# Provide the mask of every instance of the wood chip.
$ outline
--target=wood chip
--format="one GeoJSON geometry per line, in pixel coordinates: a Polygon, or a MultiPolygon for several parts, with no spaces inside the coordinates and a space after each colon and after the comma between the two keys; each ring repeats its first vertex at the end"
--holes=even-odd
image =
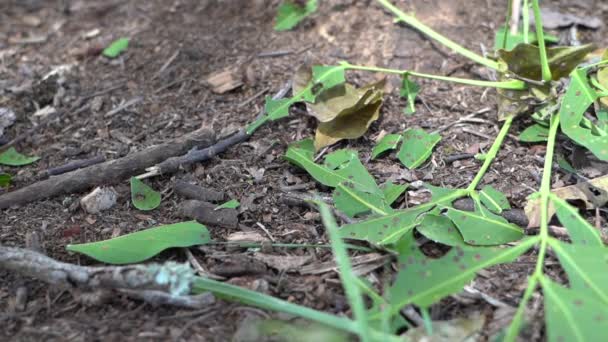
{"type": "Polygon", "coordinates": [[[238,74],[238,71],[236,70],[227,69],[219,72],[214,73],[208,76],[205,81],[211,88],[211,91],[218,94],[222,94],[240,87],[243,85],[242,76],[238,74]]]}

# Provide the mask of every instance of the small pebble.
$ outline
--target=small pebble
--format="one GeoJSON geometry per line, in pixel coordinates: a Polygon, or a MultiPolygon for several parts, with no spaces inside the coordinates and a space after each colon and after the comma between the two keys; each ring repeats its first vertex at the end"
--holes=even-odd
{"type": "Polygon", "coordinates": [[[116,204],[117,198],[117,194],[114,188],[110,187],[102,188],[98,187],[89,194],[83,197],[80,201],[81,207],[87,212],[91,214],[96,214],[100,212],[111,208],[116,204]]]}

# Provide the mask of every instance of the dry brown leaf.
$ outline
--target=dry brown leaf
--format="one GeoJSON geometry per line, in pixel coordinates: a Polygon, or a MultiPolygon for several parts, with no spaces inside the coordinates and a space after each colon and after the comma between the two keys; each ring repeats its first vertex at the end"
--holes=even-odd
{"type": "Polygon", "coordinates": [[[294,256],[274,255],[262,253],[257,252],[253,256],[254,258],[260,260],[268,266],[279,271],[290,271],[298,269],[307,263],[311,260],[311,256],[294,256]]]}
{"type": "MultiPolygon", "coordinates": [[[[353,139],[361,137],[373,122],[379,118],[379,111],[382,101],[385,78],[377,82],[358,88],[346,83],[346,84],[329,89],[318,95],[314,104],[307,103],[308,112],[319,121],[315,137],[315,149],[320,149],[335,143],[343,139],[353,139]]],[[[299,92],[308,85],[312,77],[310,66],[304,66],[299,68],[294,76],[293,83],[294,93],[299,92]]]]}
{"type": "MultiPolygon", "coordinates": [[[[554,189],[552,192],[559,197],[567,201],[577,200],[581,201],[588,210],[603,206],[608,202],[608,174],[586,182],[564,187],[554,189]]],[[[524,209],[529,221],[528,228],[539,227],[540,223],[540,199],[536,198],[528,201],[524,209]]],[[[549,203],[548,212],[549,219],[551,219],[555,213],[555,209],[552,203],[549,203]]]]}

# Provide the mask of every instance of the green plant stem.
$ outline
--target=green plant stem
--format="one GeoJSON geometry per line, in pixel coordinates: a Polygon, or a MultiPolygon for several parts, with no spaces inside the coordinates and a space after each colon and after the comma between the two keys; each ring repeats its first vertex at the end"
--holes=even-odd
{"type": "Polygon", "coordinates": [[[490,68],[497,70],[499,69],[498,63],[490,59],[484,57],[460,45],[435,31],[412,16],[407,14],[392,4],[387,0],[377,0],[380,4],[393,13],[399,21],[402,21],[445,46],[475,62],[490,68]]]}
{"type": "Polygon", "coordinates": [[[529,44],[529,4],[528,0],[523,0],[522,12],[523,26],[523,36],[524,42],[525,44],[529,44]]]}
{"type": "Polygon", "coordinates": [[[343,241],[339,233],[337,224],[328,205],[321,201],[317,201],[322,220],[330,238],[333,254],[339,270],[339,274],[347,297],[349,301],[353,315],[358,326],[357,333],[362,342],[372,341],[370,334],[367,313],[360,290],[356,283],[357,279],[353,272],[351,263],[343,241]]]}
{"type": "Polygon", "coordinates": [[[535,290],[538,283],[542,279],[544,262],[548,243],[550,238],[548,227],[549,220],[548,213],[549,199],[551,195],[551,179],[553,162],[553,158],[559,124],[559,116],[555,114],[552,118],[549,131],[548,140],[543,170],[543,174],[539,193],[540,199],[540,229],[538,237],[540,242],[539,250],[535,269],[529,280],[528,287],[523,296],[513,320],[505,337],[505,341],[515,341],[519,332],[527,303],[529,299],[535,290]]]}
{"type": "Polygon", "coordinates": [[[429,74],[406,70],[394,69],[371,66],[367,66],[353,65],[347,62],[342,62],[343,66],[350,70],[356,70],[376,72],[401,75],[405,74],[417,77],[444,81],[475,86],[517,90],[521,90],[526,89],[526,83],[520,80],[515,80],[496,82],[491,81],[475,80],[452,77],[429,74]]]}
{"type": "Polygon", "coordinates": [[[497,155],[500,148],[513,122],[514,116],[509,116],[505,121],[494,142],[487,153],[484,162],[476,175],[469,185],[466,190],[470,192],[474,191],[479,184],[485,174],[490,166],[497,155]]]}
{"type": "Polygon", "coordinates": [[[504,30],[503,35],[501,47],[502,49],[506,49],[507,37],[508,39],[509,31],[509,25],[511,18],[512,12],[513,0],[508,0],[507,11],[506,18],[504,26],[504,30]]]}
{"type": "MultiPolygon", "coordinates": [[[[337,316],[295,304],[267,295],[233,285],[201,277],[195,277],[192,287],[192,292],[195,294],[209,291],[221,298],[234,301],[272,311],[287,313],[326,325],[337,329],[355,334],[359,334],[359,327],[358,323],[347,318],[337,316]]],[[[370,334],[374,340],[397,341],[401,341],[397,337],[379,332],[371,329],[370,334]]]]}
{"type": "Polygon", "coordinates": [[[539,47],[542,76],[543,81],[547,82],[552,79],[551,71],[549,67],[546,48],[545,44],[543,28],[541,15],[538,0],[533,0],[532,4],[535,22],[537,41],[539,47]]]}

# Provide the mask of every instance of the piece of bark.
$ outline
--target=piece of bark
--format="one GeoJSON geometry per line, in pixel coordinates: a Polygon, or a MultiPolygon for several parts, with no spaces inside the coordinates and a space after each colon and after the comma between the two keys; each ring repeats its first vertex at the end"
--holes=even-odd
{"type": "Polygon", "coordinates": [[[209,146],[214,143],[215,137],[214,132],[207,128],[203,128],[163,144],[150,147],[118,159],[80,169],[44,180],[0,196],[0,209],[22,205],[26,203],[52,197],[63,194],[83,191],[95,186],[113,184],[140,173],[148,167],[160,163],[169,157],[183,154],[195,147],[202,148],[209,146]]]}
{"type": "Polygon", "coordinates": [[[222,192],[220,192],[193,184],[187,182],[182,180],[179,180],[175,182],[173,190],[176,194],[184,197],[190,199],[202,201],[207,202],[219,202],[225,200],[225,194],[222,192]]]}
{"type": "Polygon", "coordinates": [[[207,77],[205,81],[211,88],[211,91],[218,94],[222,94],[235,89],[243,85],[242,76],[238,72],[238,70],[231,70],[230,69],[217,72],[212,74],[207,77]]]}
{"type": "Polygon", "coordinates": [[[210,270],[213,274],[228,278],[239,277],[243,276],[265,274],[267,271],[267,267],[262,261],[243,255],[231,255],[221,259],[221,263],[212,267],[210,270]]]}
{"type": "Polygon", "coordinates": [[[66,164],[43,171],[39,174],[43,179],[50,176],[54,176],[62,174],[82,168],[83,168],[104,162],[106,158],[102,155],[99,155],[92,158],[77,160],[72,161],[66,164]]]}
{"type": "MultiPolygon", "coordinates": [[[[528,227],[528,219],[523,210],[519,209],[509,209],[502,211],[501,216],[511,223],[515,224],[522,227],[528,227]]],[[[452,202],[455,209],[466,211],[474,211],[474,203],[472,199],[468,198],[462,198],[452,202]]]]}
{"type": "Polygon", "coordinates": [[[193,219],[203,224],[205,224],[225,227],[228,228],[238,228],[238,211],[235,209],[227,208],[215,210],[218,206],[207,202],[195,200],[188,200],[181,203],[179,211],[182,216],[193,219]]]}

